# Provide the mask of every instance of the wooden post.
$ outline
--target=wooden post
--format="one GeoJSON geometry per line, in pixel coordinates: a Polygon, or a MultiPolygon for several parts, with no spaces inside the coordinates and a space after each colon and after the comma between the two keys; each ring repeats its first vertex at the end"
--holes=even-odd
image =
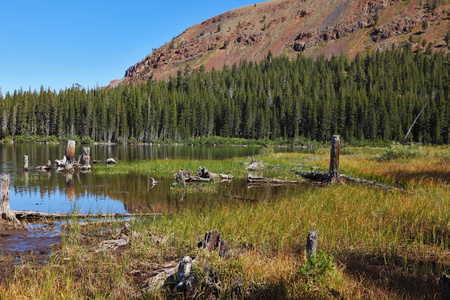
{"type": "Polygon", "coordinates": [[[24,160],[23,171],[29,171],[28,156],[26,155],[24,155],[24,160]]]}
{"type": "Polygon", "coordinates": [[[340,140],[340,136],[338,135],[334,135],[332,139],[332,144],[330,158],[330,163],[329,172],[331,179],[336,178],[338,177],[339,169],[339,160],[340,140]]]}
{"type": "Polygon", "coordinates": [[[5,174],[1,174],[3,175],[0,175],[0,219],[3,219],[9,221],[13,221],[18,224],[20,225],[20,223],[16,217],[16,216],[10,209],[10,179],[9,175],[5,174]]]}
{"type": "Polygon", "coordinates": [[[74,162],[75,152],[75,144],[76,144],[74,140],[69,140],[67,144],[67,147],[66,156],[69,163],[73,163],[74,162]]]}

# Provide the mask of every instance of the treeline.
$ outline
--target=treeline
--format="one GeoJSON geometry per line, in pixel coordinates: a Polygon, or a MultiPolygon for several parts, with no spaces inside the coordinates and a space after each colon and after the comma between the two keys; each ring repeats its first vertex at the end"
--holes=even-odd
{"type": "Polygon", "coordinates": [[[335,134],[340,134],[342,139],[349,142],[368,140],[373,141],[403,141],[408,130],[423,109],[408,137],[409,141],[438,144],[450,143],[450,105],[449,89],[450,81],[449,54],[439,53],[412,53],[409,47],[381,52],[377,51],[365,56],[359,54],[352,61],[344,56],[334,57],[328,60],[322,57],[315,60],[299,55],[294,61],[284,57],[275,58],[269,53],[266,59],[259,63],[246,62],[206,73],[203,67],[193,72],[188,65],[175,76],[163,81],[151,81],[135,86],[130,85],[107,89],[98,88],[89,90],[79,87],[75,87],[57,92],[43,89],[39,91],[16,91],[12,94],[0,95],[0,137],[5,140],[29,136],[53,137],[76,136],[80,139],[109,142],[148,142],[158,140],[185,140],[200,137],[216,136],[252,139],[289,139],[295,142],[308,140],[325,141],[335,134]]]}

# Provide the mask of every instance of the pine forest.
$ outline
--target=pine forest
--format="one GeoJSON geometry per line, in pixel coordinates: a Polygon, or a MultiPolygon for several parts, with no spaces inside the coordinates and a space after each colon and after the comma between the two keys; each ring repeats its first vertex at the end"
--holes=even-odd
{"type": "Polygon", "coordinates": [[[262,140],[289,140],[295,142],[310,140],[325,142],[334,134],[340,134],[342,139],[348,142],[365,141],[404,141],[409,128],[414,124],[406,140],[430,144],[448,144],[450,140],[450,55],[432,51],[412,53],[411,49],[407,47],[358,55],[352,61],[345,56],[313,59],[300,55],[294,60],[283,57],[274,57],[270,54],[260,63],[246,62],[205,73],[204,66],[194,71],[187,64],[180,69],[177,75],[161,81],[150,80],[137,86],[123,85],[113,88],[86,89],[77,85],[58,92],[41,87],[40,91],[16,91],[12,94],[0,95],[0,139],[19,141],[32,135],[47,138],[76,137],[85,141],[120,142],[184,141],[201,137],[218,136],[262,140]]]}

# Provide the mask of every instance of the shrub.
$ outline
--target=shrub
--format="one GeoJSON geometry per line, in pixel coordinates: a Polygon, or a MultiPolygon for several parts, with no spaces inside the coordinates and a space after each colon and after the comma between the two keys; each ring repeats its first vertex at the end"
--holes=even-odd
{"type": "Polygon", "coordinates": [[[392,142],[381,155],[378,160],[381,161],[391,160],[396,159],[407,159],[417,157],[423,155],[423,151],[421,147],[417,144],[414,143],[405,145],[401,144],[397,142],[392,142]]]}
{"type": "Polygon", "coordinates": [[[81,140],[80,143],[83,144],[90,144],[94,143],[94,140],[88,136],[84,136],[81,140]]]}

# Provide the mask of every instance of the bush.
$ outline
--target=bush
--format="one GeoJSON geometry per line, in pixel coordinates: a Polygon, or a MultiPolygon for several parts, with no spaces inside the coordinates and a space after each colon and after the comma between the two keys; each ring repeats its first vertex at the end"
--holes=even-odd
{"type": "Polygon", "coordinates": [[[90,144],[94,143],[94,140],[88,136],[84,136],[81,140],[80,143],[83,144],[90,144]]]}
{"type": "Polygon", "coordinates": [[[391,160],[396,159],[408,159],[417,157],[423,155],[423,152],[422,147],[415,143],[404,145],[397,142],[392,142],[381,155],[378,160],[381,161],[391,160]]]}

